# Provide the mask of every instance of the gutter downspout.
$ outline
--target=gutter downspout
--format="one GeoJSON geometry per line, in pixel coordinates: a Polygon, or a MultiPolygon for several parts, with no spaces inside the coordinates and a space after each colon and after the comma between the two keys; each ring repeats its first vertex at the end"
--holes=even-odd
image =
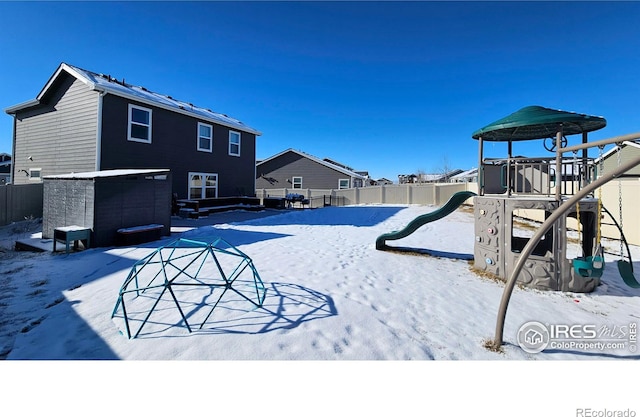
{"type": "Polygon", "coordinates": [[[108,93],[105,91],[101,91],[98,96],[97,113],[96,139],[96,149],[95,170],[100,172],[101,168],[101,156],[102,134],[102,119],[103,101],[103,97],[108,93]]]}
{"type": "Polygon", "coordinates": [[[10,184],[14,184],[16,159],[15,157],[16,147],[16,140],[17,116],[15,112],[13,115],[13,134],[12,143],[11,168],[9,182],[10,184]]]}

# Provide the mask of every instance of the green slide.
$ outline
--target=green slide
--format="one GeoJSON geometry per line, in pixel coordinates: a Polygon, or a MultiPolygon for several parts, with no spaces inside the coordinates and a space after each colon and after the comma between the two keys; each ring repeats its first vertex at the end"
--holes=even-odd
{"type": "Polygon", "coordinates": [[[405,238],[414,232],[420,227],[427,223],[438,220],[452,213],[468,199],[477,195],[473,192],[467,191],[462,191],[456,193],[440,208],[432,212],[418,216],[405,227],[401,230],[383,234],[376,239],[376,249],[381,250],[392,249],[385,244],[387,240],[395,240],[405,238]]]}

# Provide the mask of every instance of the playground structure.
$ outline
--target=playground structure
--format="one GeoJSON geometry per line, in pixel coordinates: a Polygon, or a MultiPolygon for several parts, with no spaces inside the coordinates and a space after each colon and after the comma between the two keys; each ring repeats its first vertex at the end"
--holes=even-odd
{"type": "MultiPolygon", "coordinates": [[[[516,255],[509,260],[503,276],[507,278],[499,309],[495,337],[488,347],[498,349],[503,343],[504,323],[510,297],[517,282],[543,288],[546,281],[550,283],[549,289],[579,292],[592,291],[599,283],[605,264],[600,238],[600,222],[603,210],[609,213],[602,205],[600,198],[595,198],[594,192],[610,181],[639,165],[640,156],[622,163],[619,156],[619,150],[623,142],[640,139],[640,132],[589,143],[587,139],[587,133],[606,126],[606,120],[598,117],[532,106],[522,109],[473,133],[473,138],[479,140],[479,173],[480,195],[475,200],[481,204],[476,209],[476,219],[487,214],[480,211],[483,199],[493,197],[486,194],[487,174],[491,174],[491,169],[485,170],[494,162],[483,159],[483,140],[507,141],[509,152],[504,173],[503,196],[494,196],[498,202],[517,201],[510,206],[515,207],[519,204],[532,204],[530,198],[537,195],[539,205],[545,212],[545,220],[531,237],[525,240],[512,239],[511,249],[516,255]],[[522,158],[512,158],[512,141],[543,139],[547,150],[555,152],[555,160],[548,160],[553,166],[544,167],[544,159],[531,159],[530,163],[539,167],[526,172],[528,161],[519,164],[522,158]],[[576,218],[583,255],[568,260],[566,250],[566,223],[569,216],[576,218]],[[618,150],[618,166],[610,172],[602,172],[602,149],[609,144],[616,144],[618,150]],[[582,143],[568,147],[567,135],[582,133],[582,143]],[[588,148],[600,148],[598,166],[588,155],[588,148]],[[546,275],[555,276],[557,281],[531,279],[532,274],[535,278],[546,275]],[[544,178],[541,172],[549,173],[545,188],[543,180],[536,183],[531,180],[544,178]],[[564,154],[570,152],[574,154],[573,160],[564,160],[564,154]],[[582,151],[581,162],[577,157],[577,151],[582,151]],[[532,184],[544,186],[536,191],[532,184]],[[552,243],[540,243],[550,237],[552,243]],[[530,187],[517,187],[525,183],[530,187]],[[535,194],[530,197],[523,197],[529,193],[535,194]],[[564,169],[569,164],[572,170],[564,169]],[[547,146],[548,138],[553,141],[547,146]]],[[[640,284],[634,276],[632,260],[627,246],[627,260],[624,259],[623,247],[626,243],[622,227],[622,206],[620,202],[619,223],[611,216],[620,233],[620,258],[617,262],[619,272],[624,282],[631,287],[640,289],[640,284]]],[[[482,244],[482,235],[476,237],[476,248],[482,244]]],[[[482,265],[482,259],[476,259],[476,266],[482,265]]],[[[490,264],[490,258],[485,258],[485,263],[490,264]]],[[[500,245],[495,245],[497,254],[500,245]]]]}
{"type": "MultiPolygon", "coordinates": [[[[624,282],[632,288],[640,288],[640,284],[634,275],[632,258],[623,232],[622,195],[619,190],[619,223],[603,205],[600,190],[603,185],[639,165],[640,156],[621,162],[619,151],[623,142],[640,139],[640,132],[592,142],[588,142],[588,134],[606,126],[606,120],[602,117],[551,109],[539,106],[528,106],[474,132],[472,137],[478,140],[478,194],[473,199],[475,223],[474,268],[498,277],[506,281],[498,315],[495,338],[491,343],[494,348],[501,347],[505,317],[511,293],[516,284],[542,290],[554,290],[586,293],[597,289],[605,267],[604,251],[601,242],[601,223],[604,213],[608,215],[618,229],[620,238],[620,251],[617,263],[619,273],[624,282]],[[555,157],[535,157],[513,156],[513,142],[542,140],[545,150],[555,153],[555,157]],[[507,158],[484,158],[484,143],[488,142],[507,142],[507,158]],[[606,173],[603,168],[603,148],[614,143],[618,150],[618,166],[606,173]],[[566,250],[570,223],[578,234],[579,253],[574,256],[566,250]],[[527,229],[519,226],[534,212],[542,223],[527,229]],[[570,146],[567,136],[580,135],[581,142],[570,146]],[[598,158],[589,156],[589,149],[598,150],[598,158]],[[623,251],[625,245],[627,249],[626,256],[623,251]]],[[[386,240],[404,238],[422,225],[450,214],[469,196],[460,195],[435,212],[420,216],[402,230],[380,236],[376,242],[376,249],[387,250],[386,240]]]]}
{"type": "Polygon", "coordinates": [[[201,330],[216,308],[223,303],[230,304],[229,310],[236,309],[237,302],[248,301],[256,307],[262,306],[266,293],[265,287],[251,259],[245,254],[221,238],[209,243],[185,239],[178,239],[154,251],[133,265],[119,292],[118,298],[111,317],[123,320],[127,338],[137,338],[148,323],[151,327],[148,332],[161,331],[182,321],[191,334],[192,328],[189,322],[200,322],[199,326],[201,330]],[[225,294],[238,295],[233,300],[228,296],[222,301],[225,294]],[[153,313],[154,321],[149,322],[153,313]]]}
{"type": "Polygon", "coordinates": [[[530,254],[523,254],[523,250],[532,237],[518,227],[522,214],[534,212],[543,220],[559,209],[569,197],[577,193],[601,174],[593,158],[588,156],[588,133],[606,127],[606,120],[600,117],[550,109],[530,105],[475,132],[472,137],[479,141],[479,195],[474,199],[475,229],[474,268],[506,280],[514,271],[519,259],[527,258],[517,277],[518,283],[535,289],[580,292],[591,292],[599,285],[604,266],[604,257],[600,240],[601,201],[593,195],[588,195],[568,207],[549,230],[537,240],[530,254]],[[555,158],[513,156],[513,142],[544,139],[544,148],[556,154],[555,158]],[[483,150],[485,141],[508,142],[508,158],[494,159],[484,158],[483,150]],[[568,218],[575,219],[581,253],[573,257],[567,251],[568,218]],[[581,134],[582,146],[575,149],[574,158],[563,158],[568,141],[567,136],[581,134]],[[582,155],[578,159],[577,149],[582,149],[582,155]]]}

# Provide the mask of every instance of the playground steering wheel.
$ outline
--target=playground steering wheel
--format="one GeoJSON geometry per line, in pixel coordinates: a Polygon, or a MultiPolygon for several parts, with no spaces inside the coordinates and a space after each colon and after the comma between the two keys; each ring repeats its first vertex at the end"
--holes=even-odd
{"type": "MultiPolygon", "coordinates": [[[[555,152],[556,148],[556,139],[557,138],[554,137],[550,138],[545,138],[543,144],[544,148],[548,151],[551,152],[555,152]],[[548,145],[546,141],[551,140],[551,145],[548,145]]],[[[567,138],[564,136],[562,136],[561,143],[561,147],[564,147],[563,148],[567,146],[568,142],[567,138]]]]}

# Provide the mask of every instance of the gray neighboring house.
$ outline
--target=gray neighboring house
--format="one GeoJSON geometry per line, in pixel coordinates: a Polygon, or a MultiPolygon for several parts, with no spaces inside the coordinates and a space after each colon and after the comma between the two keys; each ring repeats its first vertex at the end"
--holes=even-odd
{"type": "Polygon", "coordinates": [[[256,189],[263,189],[343,189],[361,187],[365,185],[367,177],[348,169],[343,165],[336,164],[293,149],[288,149],[256,164],[256,189]]]}
{"type": "Polygon", "coordinates": [[[478,176],[478,168],[473,168],[471,169],[454,175],[449,178],[449,182],[458,183],[473,183],[477,182],[478,176]]]}
{"type": "MultiPolygon", "coordinates": [[[[620,165],[624,164],[637,157],[640,156],[640,144],[630,141],[623,141],[618,155],[617,147],[613,147],[594,161],[594,165],[599,169],[601,158],[603,163],[603,171],[605,174],[614,170],[620,165]],[[618,156],[620,160],[618,163],[618,156]]],[[[620,176],[624,178],[636,178],[640,177],[640,166],[637,166],[620,176]]]]}
{"type": "Polygon", "coordinates": [[[231,117],[133,85],[104,74],[99,74],[62,63],[52,75],[35,99],[4,110],[14,118],[12,179],[14,184],[27,184],[41,181],[44,176],[117,169],[171,169],[172,191],[180,198],[194,198],[240,196],[253,196],[255,192],[255,159],[256,139],[260,132],[231,117]]]}

